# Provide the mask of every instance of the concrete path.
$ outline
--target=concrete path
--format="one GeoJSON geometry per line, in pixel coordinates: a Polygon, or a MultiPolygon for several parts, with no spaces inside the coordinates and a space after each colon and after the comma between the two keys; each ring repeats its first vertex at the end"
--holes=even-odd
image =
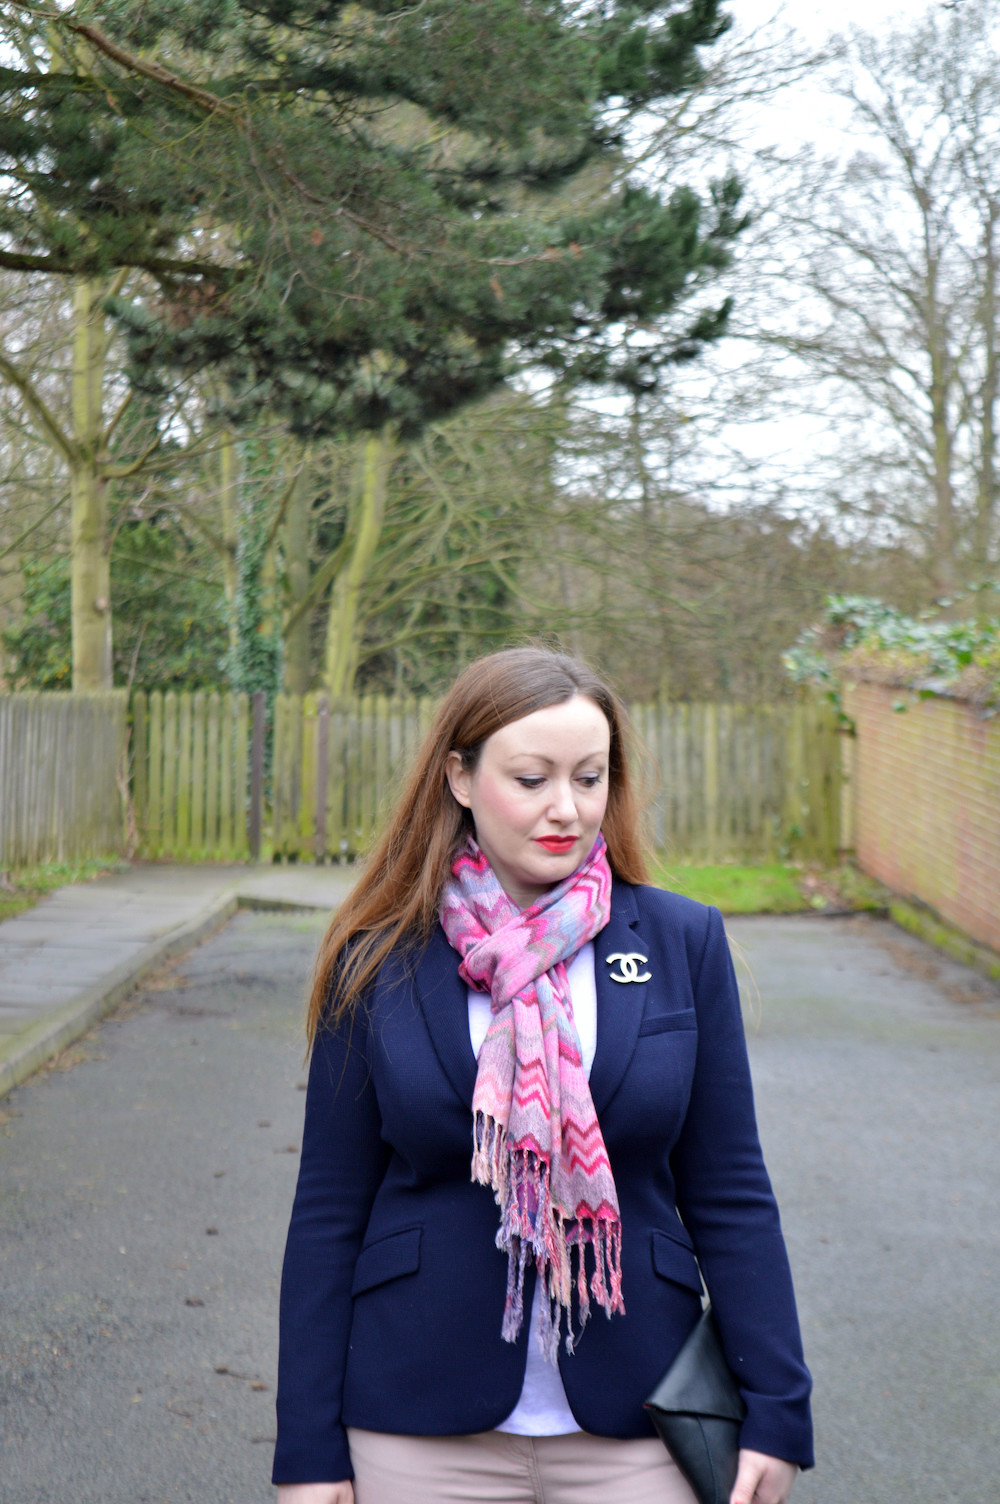
{"type": "MultiPolygon", "coordinates": [[[[240,913],[212,939],[154,978],[54,1069],[19,1088],[0,1115],[0,1504],[269,1504],[278,1274],[301,1142],[304,992],[323,921],[319,915],[240,913]]],[[[807,1355],[816,1383],[817,1468],[798,1481],[791,1504],[995,1504],[1000,1494],[1000,1334],[997,1127],[1000,1120],[1000,989],[880,920],[798,918],[730,920],[729,931],[745,962],[747,1024],[761,1130],[793,1263],[807,1355]]]]}
{"type": "Polygon", "coordinates": [[[797,1485],[792,1504],[994,1504],[1000,1497],[1000,1170],[1000,987],[883,920],[802,918],[729,920],[727,928],[743,958],[747,1025],[762,1140],[779,1201],[794,1271],[807,1357],[815,1379],[814,1406],[818,1467],[797,1485]]]}
{"type": "Polygon", "coordinates": [[[355,875],[350,867],[290,865],[238,866],[137,864],[129,869],[56,891],[26,913],[0,923],[0,1097],[59,1052],[107,1012],[168,957],[191,948],[242,907],[329,910],[341,901],[355,875]]]}

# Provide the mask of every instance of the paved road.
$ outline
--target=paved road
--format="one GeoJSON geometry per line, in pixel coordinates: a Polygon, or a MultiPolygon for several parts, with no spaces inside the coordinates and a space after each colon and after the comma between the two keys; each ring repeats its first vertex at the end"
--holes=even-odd
{"type": "MultiPolygon", "coordinates": [[[[301,999],[322,918],[244,913],[72,1050],[70,1061],[19,1088],[2,1105],[8,1115],[0,1134],[0,1504],[255,1504],[273,1498],[267,1482],[273,1433],[274,1314],[282,1239],[293,1187],[302,1104],[301,999]]],[[[731,923],[760,997],[747,1002],[762,1133],[783,1208],[816,1386],[820,1467],[797,1485],[795,1504],[996,1504],[1000,1443],[993,1434],[1000,1401],[996,1136],[1000,1098],[1000,991],[879,921],[795,918],[731,923]]]]}
{"type": "Polygon", "coordinates": [[[764,1148],[782,1206],[804,1325],[807,1355],[816,1381],[817,1470],[799,1482],[794,1504],[995,1504],[1000,1495],[1000,1345],[998,1128],[1000,1124],[1000,991],[883,920],[752,919],[732,924],[760,993],[751,1047],[764,1148]]]}
{"type": "Polygon", "coordinates": [[[81,1062],[21,1086],[3,1104],[12,1116],[0,1141],[0,1341],[2,1345],[0,1502],[14,1504],[250,1504],[274,1497],[267,1483],[273,1434],[274,1317],[283,1232],[293,1188],[302,1105],[301,1001],[323,918],[242,914],[71,1051],[81,1062]]]}

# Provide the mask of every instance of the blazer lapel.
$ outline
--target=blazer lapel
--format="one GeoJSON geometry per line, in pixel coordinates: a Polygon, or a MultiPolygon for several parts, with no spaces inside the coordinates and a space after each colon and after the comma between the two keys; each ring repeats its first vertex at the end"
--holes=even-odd
{"type": "Polygon", "coordinates": [[[458,974],[458,958],[439,925],[434,931],[416,966],[415,979],[420,1003],[436,1054],[453,1087],[470,1110],[477,1072],[477,1063],[470,1038],[467,987],[458,974]]]}
{"type": "Polygon", "coordinates": [[[590,1078],[590,1089],[596,1113],[600,1115],[619,1086],[636,1046],[640,1024],[645,1008],[647,985],[644,981],[615,981],[613,976],[645,976],[650,968],[634,958],[639,956],[648,957],[651,953],[637,929],[639,918],[635,897],[631,888],[616,882],[613,886],[611,913],[608,924],[595,938],[597,1021],[596,1051],[590,1078]],[[612,962],[608,958],[615,955],[634,959],[612,962]]]}

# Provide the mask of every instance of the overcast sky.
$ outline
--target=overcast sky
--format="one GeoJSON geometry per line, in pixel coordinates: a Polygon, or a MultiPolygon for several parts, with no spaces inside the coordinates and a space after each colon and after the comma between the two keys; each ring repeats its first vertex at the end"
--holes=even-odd
{"type": "MultiPolygon", "coordinates": [[[[874,32],[910,27],[931,9],[935,0],[788,0],[782,5],[779,0],[724,0],[724,8],[733,18],[740,32],[752,31],[775,19],[780,30],[791,28],[807,47],[818,47],[832,35],[848,31],[855,25],[874,32]]],[[[801,141],[809,140],[825,151],[855,150],[858,144],[855,126],[848,141],[843,133],[850,115],[846,106],[830,97],[816,82],[809,81],[785,91],[769,106],[759,108],[758,127],[761,142],[779,140],[788,145],[791,133],[801,141]]]]}
{"type": "MultiPolygon", "coordinates": [[[[783,7],[778,0],[724,0],[724,9],[732,15],[741,32],[751,31],[776,18],[780,29],[792,28],[807,47],[818,47],[833,34],[846,31],[855,25],[874,32],[908,28],[928,12],[935,0],[789,0],[783,7]]],[[[823,89],[818,78],[807,78],[797,86],[786,89],[771,103],[759,102],[746,116],[748,140],[761,146],[780,144],[783,148],[811,142],[821,153],[852,154],[864,142],[856,124],[849,129],[850,109],[823,89]]],[[[819,454],[827,447],[835,428],[822,417],[790,416],[778,402],[772,414],[763,409],[724,433],[725,442],[767,469],[771,459],[782,473],[794,475],[799,465],[803,476],[812,475],[819,454]]],[[[738,370],[746,355],[743,345],[726,341],[688,373],[695,389],[702,369],[710,387],[712,370],[722,365],[738,370]]],[[[711,471],[713,448],[705,449],[711,471]]]]}
{"type": "Polygon", "coordinates": [[[808,43],[820,43],[830,34],[857,24],[869,29],[876,29],[895,18],[905,21],[918,18],[928,8],[924,0],[795,0],[782,8],[773,0],[728,0],[724,8],[746,28],[759,25],[781,10],[783,20],[801,34],[808,43]]]}

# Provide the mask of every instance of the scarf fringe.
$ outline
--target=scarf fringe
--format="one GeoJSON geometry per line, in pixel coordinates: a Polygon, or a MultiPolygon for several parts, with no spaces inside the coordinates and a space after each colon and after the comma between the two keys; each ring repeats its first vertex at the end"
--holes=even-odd
{"type": "Polygon", "coordinates": [[[591,1313],[592,1299],[608,1316],[625,1313],[622,1291],[621,1250],[621,1223],[612,1211],[594,1213],[582,1207],[569,1216],[552,1202],[549,1163],[534,1149],[510,1148],[505,1127],[481,1111],[474,1117],[472,1181],[491,1187],[502,1214],[495,1244],[508,1255],[508,1278],[501,1337],[509,1343],[517,1340],[524,1318],[524,1279],[529,1257],[533,1257],[538,1279],[542,1280],[542,1297],[539,1303],[539,1337],[544,1356],[555,1366],[565,1319],[565,1348],[571,1355],[591,1313]],[[594,1249],[594,1269],[587,1279],[586,1247],[594,1249]],[[573,1289],[577,1293],[577,1326],[572,1325],[573,1289]],[[573,1276],[573,1249],[577,1251],[573,1276]]]}

